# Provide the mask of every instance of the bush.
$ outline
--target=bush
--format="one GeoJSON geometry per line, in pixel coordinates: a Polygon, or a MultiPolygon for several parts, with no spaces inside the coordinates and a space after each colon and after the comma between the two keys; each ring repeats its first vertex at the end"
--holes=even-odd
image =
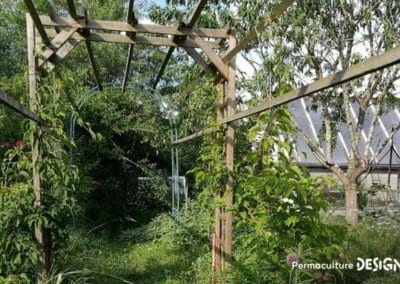
{"type": "MultiPolygon", "coordinates": [[[[363,258],[373,258],[377,257],[381,259],[388,257],[400,260],[400,224],[398,220],[386,218],[381,218],[377,219],[371,218],[367,218],[360,222],[358,227],[348,232],[343,246],[345,253],[343,257],[342,262],[354,263],[358,257],[363,258]]],[[[378,271],[374,272],[370,271],[366,271],[346,270],[344,273],[344,279],[349,283],[400,283],[400,274],[390,271],[378,271]]]]}
{"type": "Polygon", "coordinates": [[[33,193],[27,185],[23,184],[16,184],[12,186],[0,188],[0,201],[1,207],[0,230],[0,276],[3,275],[26,273],[32,275],[36,261],[36,247],[33,235],[32,233],[35,219],[33,219],[35,215],[32,207],[33,199],[33,193]]]}

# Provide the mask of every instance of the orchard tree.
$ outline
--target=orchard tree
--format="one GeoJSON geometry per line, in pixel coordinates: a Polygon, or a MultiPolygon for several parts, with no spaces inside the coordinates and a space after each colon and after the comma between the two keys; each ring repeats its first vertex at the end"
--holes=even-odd
{"type": "MultiPolygon", "coordinates": [[[[262,62],[251,62],[258,70],[254,80],[248,83],[250,90],[263,95],[280,94],[349,67],[372,56],[378,55],[398,45],[400,36],[400,7],[396,0],[379,1],[375,0],[360,1],[348,0],[325,0],[321,1],[299,1],[280,20],[259,37],[259,44],[252,52],[257,51],[262,62]]],[[[399,66],[394,66],[320,93],[313,97],[314,106],[321,109],[323,125],[317,141],[312,138],[300,127],[299,132],[318,161],[336,176],[344,187],[348,222],[354,226],[357,222],[357,195],[362,175],[367,173],[373,161],[390,139],[381,142],[373,156],[370,151],[379,117],[390,111],[388,101],[393,102],[396,82],[400,77],[399,66]],[[337,134],[341,124],[349,134],[349,155],[346,169],[339,167],[332,154],[337,142],[337,134]],[[370,119],[368,110],[372,105],[376,110],[370,119]],[[355,116],[350,109],[355,106],[355,116]],[[365,141],[361,140],[365,130],[365,141]]],[[[247,10],[250,14],[257,11],[247,10]]]]}

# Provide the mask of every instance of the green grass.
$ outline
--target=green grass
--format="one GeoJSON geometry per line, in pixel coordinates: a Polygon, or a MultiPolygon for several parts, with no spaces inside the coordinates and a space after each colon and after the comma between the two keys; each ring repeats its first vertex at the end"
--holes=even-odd
{"type": "Polygon", "coordinates": [[[192,264],[187,254],[183,253],[179,253],[172,243],[165,242],[149,241],[143,243],[129,244],[99,236],[86,237],[82,234],[73,234],[71,245],[64,253],[63,260],[63,269],[72,270],[88,270],[94,283],[123,283],[123,279],[128,282],[139,283],[187,283],[191,276],[189,272],[192,264]]]}

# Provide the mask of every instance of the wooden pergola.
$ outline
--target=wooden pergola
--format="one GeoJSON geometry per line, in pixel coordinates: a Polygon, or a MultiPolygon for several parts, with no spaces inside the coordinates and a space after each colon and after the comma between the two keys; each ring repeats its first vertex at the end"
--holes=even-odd
{"type": "MultiPolygon", "coordinates": [[[[124,76],[120,90],[125,91],[129,73],[133,46],[138,45],[169,46],[169,49],[155,81],[154,87],[157,87],[175,48],[183,48],[204,71],[181,91],[180,96],[187,95],[193,87],[209,75],[216,76],[215,83],[221,93],[217,111],[217,123],[225,125],[226,146],[225,144],[226,166],[229,173],[224,192],[218,191],[216,197],[225,196],[225,207],[215,208],[215,228],[213,246],[213,270],[217,272],[230,266],[232,254],[232,213],[228,210],[233,203],[234,181],[232,176],[234,160],[235,122],[244,118],[318,92],[390,66],[400,62],[400,46],[357,64],[300,88],[263,102],[245,111],[235,113],[235,85],[236,55],[274,21],[275,21],[293,4],[294,0],[283,0],[245,37],[238,43],[234,32],[229,25],[222,29],[214,29],[196,28],[195,25],[207,1],[199,0],[187,21],[181,21],[175,26],[140,24],[133,11],[133,0],[129,0],[127,22],[90,20],[86,11],[81,15],[77,13],[73,0],[67,0],[70,18],[54,16],[38,15],[32,0],[24,0],[29,12],[26,19],[27,26],[30,100],[30,108],[26,108],[4,93],[0,91],[0,101],[33,121],[36,126],[36,134],[34,139],[40,139],[41,133],[52,131],[39,119],[36,95],[37,84],[36,77],[42,70],[51,71],[81,42],[85,43],[88,57],[98,89],[102,88],[92,48],[93,41],[129,44],[124,76]],[[222,50],[221,43],[227,41],[228,50],[222,50]],[[208,60],[204,59],[204,54],[208,60]]],[[[46,241],[41,228],[37,227],[35,231],[35,237],[41,248],[38,254],[38,282],[42,281],[41,276],[46,274],[51,264],[48,255],[51,248],[46,248],[46,241]]],[[[36,164],[39,154],[38,143],[33,143],[32,153],[33,171],[33,183],[35,195],[35,207],[41,206],[41,189],[40,176],[36,164]]],[[[179,139],[171,144],[174,146],[216,131],[218,128],[208,128],[179,139]]]]}

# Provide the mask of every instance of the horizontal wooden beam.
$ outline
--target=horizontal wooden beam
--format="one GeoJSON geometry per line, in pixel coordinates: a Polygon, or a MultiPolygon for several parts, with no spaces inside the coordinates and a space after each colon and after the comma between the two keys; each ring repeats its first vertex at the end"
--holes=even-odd
{"type": "MultiPolygon", "coordinates": [[[[145,45],[166,46],[170,46],[188,48],[200,48],[193,40],[187,39],[181,42],[175,42],[171,39],[167,37],[136,36],[133,38],[123,35],[107,33],[96,33],[92,32],[90,35],[84,36],[77,33],[73,34],[71,38],[72,39],[80,41],[85,41],[83,40],[106,42],[113,43],[136,44],[145,45]]],[[[56,31],[49,29],[45,29],[49,36],[51,38],[57,35],[56,31]]],[[[215,42],[208,42],[212,48],[218,48],[215,42]]]]}
{"type": "Polygon", "coordinates": [[[46,132],[50,132],[49,128],[46,125],[39,117],[36,113],[32,112],[29,108],[25,107],[12,97],[8,95],[4,92],[0,90],[0,102],[9,107],[18,113],[31,120],[34,121],[42,126],[42,129],[46,132]]]}
{"type": "Polygon", "coordinates": [[[88,20],[86,25],[83,20],[75,20],[70,18],[58,17],[52,19],[48,16],[42,16],[39,18],[44,26],[59,27],[65,28],[65,27],[95,30],[121,32],[147,33],[152,34],[161,35],[194,36],[212,38],[221,38],[226,39],[228,36],[225,29],[220,29],[191,28],[185,27],[180,28],[172,26],[166,26],[151,24],[140,24],[132,25],[126,22],[106,21],[88,20]]]}
{"type": "MultiPolygon", "coordinates": [[[[226,124],[254,115],[272,108],[280,106],[303,97],[309,96],[316,93],[339,85],[366,75],[368,74],[400,63],[400,46],[387,51],[380,55],[372,57],[360,63],[354,65],[345,70],[337,72],[305,86],[289,92],[281,96],[266,100],[256,106],[235,114],[222,120],[220,124],[226,124]]],[[[208,128],[178,140],[172,144],[175,145],[200,137],[204,134],[214,132],[216,128],[208,128]]]]}
{"type": "Polygon", "coordinates": [[[352,66],[347,69],[338,72],[325,77],[308,85],[289,92],[281,96],[276,97],[271,100],[266,100],[258,105],[249,109],[236,114],[223,120],[222,123],[227,123],[235,121],[261,112],[287,103],[316,93],[327,89],[361,77],[368,74],[391,66],[400,63],[400,46],[398,47],[387,51],[380,55],[372,57],[362,62],[352,66]]]}

